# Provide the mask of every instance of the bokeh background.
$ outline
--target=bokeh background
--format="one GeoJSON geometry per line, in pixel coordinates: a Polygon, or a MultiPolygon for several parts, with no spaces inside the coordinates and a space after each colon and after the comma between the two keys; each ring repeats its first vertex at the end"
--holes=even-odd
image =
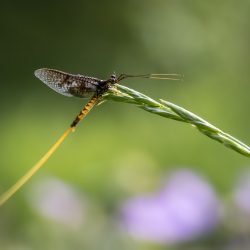
{"type": "MultiPolygon", "coordinates": [[[[104,78],[115,72],[132,74],[151,73],[184,73],[184,81],[178,82],[150,80],[144,79],[128,80],[122,83],[156,99],[161,98],[182,106],[197,114],[246,143],[250,143],[249,91],[250,37],[250,0],[235,1],[231,0],[211,1],[188,0],[124,1],[25,1],[1,1],[0,16],[0,81],[1,87],[0,110],[1,114],[0,191],[4,191],[32,166],[62,133],[85,103],[85,99],[69,98],[55,93],[34,77],[33,73],[36,68],[47,67],[104,78]]],[[[205,137],[187,125],[152,115],[128,104],[107,102],[93,110],[87,118],[64,143],[38,174],[7,203],[0,210],[0,249],[142,249],[250,249],[250,186],[249,159],[205,137]]]]}

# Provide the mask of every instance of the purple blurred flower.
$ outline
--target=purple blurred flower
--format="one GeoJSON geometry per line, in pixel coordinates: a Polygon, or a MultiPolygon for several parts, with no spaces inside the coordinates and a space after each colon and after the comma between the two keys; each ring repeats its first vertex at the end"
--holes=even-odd
{"type": "Polygon", "coordinates": [[[45,217],[63,224],[70,227],[75,228],[81,225],[83,221],[84,217],[84,203],[82,199],[72,187],[66,184],[58,179],[52,178],[48,178],[37,183],[32,189],[29,196],[30,205],[38,212],[45,217]]]}
{"type": "Polygon", "coordinates": [[[240,177],[236,185],[235,191],[234,191],[233,195],[233,199],[237,206],[244,211],[248,213],[250,213],[250,171],[245,171],[240,177]]]}
{"type": "Polygon", "coordinates": [[[121,226],[135,238],[161,243],[168,243],[168,244],[191,240],[196,238],[201,235],[210,231],[218,224],[220,213],[220,206],[214,192],[208,183],[192,172],[187,170],[181,170],[172,174],[160,191],[155,194],[142,197],[138,197],[128,200],[122,205],[121,212],[121,226]]]}

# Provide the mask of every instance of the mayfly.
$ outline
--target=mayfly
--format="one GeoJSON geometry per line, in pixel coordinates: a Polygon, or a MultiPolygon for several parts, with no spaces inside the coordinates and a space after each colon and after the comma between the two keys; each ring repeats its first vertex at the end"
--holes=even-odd
{"type": "Polygon", "coordinates": [[[63,95],[68,96],[72,96],[76,97],[85,98],[89,97],[90,99],[73,121],[69,127],[53,145],[37,163],[22,177],[10,188],[0,197],[0,206],[4,203],[19,189],[38,171],[55,151],[68,135],[69,133],[73,131],[77,125],[89,112],[95,105],[101,101],[103,95],[111,88],[121,81],[127,78],[147,78],[156,79],[179,80],[181,75],[175,74],[154,74],[136,75],[132,75],[122,74],[117,77],[115,74],[111,75],[107,80],[103,80],[93,77],[86,76],[78,74],[76,75],[67,73],[53,69],[43,68],[35,71],[34,75],[49,87],[55,91],[63,95]]]}

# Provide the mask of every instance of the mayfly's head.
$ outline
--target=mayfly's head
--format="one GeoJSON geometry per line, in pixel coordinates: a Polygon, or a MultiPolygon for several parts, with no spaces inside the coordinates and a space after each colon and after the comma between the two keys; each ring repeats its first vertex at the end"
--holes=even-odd
{"type": "Polygon", "coordinates": [[[117,79],[118,81],[116,74],[115,73],[111,75],[109,79],[109,81],[112,85],[118,82],[117,79]]]}
{"type": "Polygon", "coordinates": [[[100,82],[99,86],[102,90],[106,90],[113,85],[116,85],[114,84],[118,83],[118,79],[115,73],[113,74],[106,80],[100,80],[100,82]]]}

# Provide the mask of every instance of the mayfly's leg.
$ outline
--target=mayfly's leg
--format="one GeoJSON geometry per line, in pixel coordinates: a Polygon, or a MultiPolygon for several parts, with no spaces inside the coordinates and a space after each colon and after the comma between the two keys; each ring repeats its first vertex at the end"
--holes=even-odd
{"type": "Polygon", "coordinates": [[[85,117],[98,101],[98,95],[94,95],[89,101],[83,108],[77,116],[70,126],[73,130],[81,120],[85,117]]]}

